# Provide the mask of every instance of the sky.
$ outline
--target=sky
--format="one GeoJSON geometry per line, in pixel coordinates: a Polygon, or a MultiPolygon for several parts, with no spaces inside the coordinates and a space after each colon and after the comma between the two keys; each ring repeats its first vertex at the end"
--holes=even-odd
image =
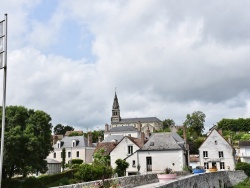
{"type": "Polygon", "coordinates": [[[106,123],[110,124],[111,113],[115,90],[118,97],[122,118],[143,117],[157,117],[161,120],[168,119],[173,119],[177,125],[182,125],[187,115],[197,111],[202,111],[206,116],[205,126],[206,131],[223,118],[249,118],[250,109],[250,1],[245,0],[237,1],[220,0],[206,2],[198,0],[121,0],[117,1],[109,0],[0,0],[0,20],[4,20],[4,14],[8,13],[8,58],[6,106],[15,105],[20,105],[30,109],[43,110],[51,116],[53,126],[60,124],[73,126],[75,129],[84,131],[102,129],[106,123]]]}

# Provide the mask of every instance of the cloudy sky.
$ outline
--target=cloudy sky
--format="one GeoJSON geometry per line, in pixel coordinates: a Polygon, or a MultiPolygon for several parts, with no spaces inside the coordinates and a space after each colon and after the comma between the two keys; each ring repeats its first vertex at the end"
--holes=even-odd
{"type": "Polygon", "coordinates": [[[116,87],[122,118],[155,116],[162,120],[172,118],[178,126],[185,121],[186,115],[196,111],[201,111],[206,114],[206,130],[223,118],[229,118],[250,117],[250,2],[246,0],[238,1],[219,0],[205,3],[199,0],[121,0],[117,1],[109,0],[0,0],[0,20],[4,19],[4,14],[8,12],[8,56],[7,105],[19,105],[38,110],[42,110],[51,115],[54,127],[58,123],[70,125],[83,131],[104,128],[105,123],[110,123],[111,112],[114,95],[116,87]]]}

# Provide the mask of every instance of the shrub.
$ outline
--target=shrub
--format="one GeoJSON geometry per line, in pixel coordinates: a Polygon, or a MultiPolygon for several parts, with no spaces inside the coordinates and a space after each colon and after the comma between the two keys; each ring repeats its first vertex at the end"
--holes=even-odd
{"type": "Polygon", "coordinates": [[[83,162],[83,160],[81,159],[72,159],[72,165],[77,164],[82,164],[83,162]]]}
{"type": "Polygon", "coordinates": [[[236,164],[236,170],[243,170],[248,177],[250,177],[250,164],[248,163],[242,162],[240,162],[236,164]]]}

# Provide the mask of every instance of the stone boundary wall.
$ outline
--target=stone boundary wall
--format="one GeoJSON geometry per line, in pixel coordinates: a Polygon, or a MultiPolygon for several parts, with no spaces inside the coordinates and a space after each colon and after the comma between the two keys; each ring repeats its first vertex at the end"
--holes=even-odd
{"type": "Polygon", "coordinates": [[[190,176],[180,178],[177,180],[172,180],[171,182],[165,183],[161,185],[155,186],[158,188],[229,188],[243,181],[247,178],[247,175],[242,171],[220,171],[218,172],[208,173],[192,175],[190,176]]]}
{"type": "MultiPolygon", "coordinates": [[[[247,178],[246,174],[242,171],[220,171],[218,172],[190,175],[182,177],[178,177],[178,179],[174,180],[164,183],[160,183],[160,185],[154,187],[163,188],[229,188],[243,181],[247,178]]],[[[157,174],[148,174],[144,175],[138,175],[122,177],[109,179],[106,179],[105,182],[118,182],[124,188],[132,188],[136,186],[144,185],[159,182],[157,178],[157,174]]],[[[86,188],[93,187],[96,183],[100,183],[103,181],[99,180],[97,181],[87,182],[69,185],[65,185],[56,187],[53,188],[86,188]]]]}

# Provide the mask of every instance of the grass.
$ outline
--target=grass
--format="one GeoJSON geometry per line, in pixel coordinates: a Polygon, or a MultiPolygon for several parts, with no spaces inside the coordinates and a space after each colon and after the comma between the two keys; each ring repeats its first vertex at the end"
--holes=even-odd
{"type": "Polygon", "coordinates": [[[250,177],[249,177],[242,182],[234,186],[233,188],[249,188],[250,186],[250,177]]]}

